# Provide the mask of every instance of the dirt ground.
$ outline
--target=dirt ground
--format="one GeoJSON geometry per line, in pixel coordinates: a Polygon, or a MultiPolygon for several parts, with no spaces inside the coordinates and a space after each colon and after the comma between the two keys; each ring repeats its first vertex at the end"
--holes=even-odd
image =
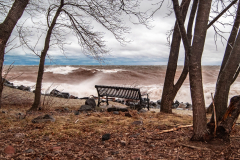
{"type": "MultiPolygon", "coordinates": [[[[78,115],[74,115],[73,111],[78,109],[85,102],[82,100],[69,100],[58,98],[53,98],[45,99],[45,106],[41,112],[34,112],[25,116],[26,110],[30,108],[33,100],[33,94],[28,92],[24,92],[14,89],[4,88],[3,106],[0,110],[0,159],[32,159],[37,160],[60,159],[101,159],[105,160],[124,159],[132,159],[136,160],[141,159],[202,159],[240,159],[240,126],[236,125],[231,135],[230,142],[226,143],[220,140],[216,140],[209,143],[203,142],[194,142],[190,141],[192,134],[192,116],[188,115],[190,111],[179,114],[165,114],[154,111],[143,113],[139,113],[133,109],[128,113],[133,117],[126,117],[124,111],[117,114],[110,112],[85,112],[78,115]],[[40,115],[46,114],[52,115],[56,120],[55,122],[41,123],[32,123],[32,119],[40,115]],[[103,140],[102,135],[109,134],[110,136],[108,140],[103,140]],[[63,108],[68,108],[68,110],[60,111],[63,108]],[[9,147],[12,152],[8,151],[9,147]]],[[[110,105],[117,105],[114,102],[110,105]]]]}

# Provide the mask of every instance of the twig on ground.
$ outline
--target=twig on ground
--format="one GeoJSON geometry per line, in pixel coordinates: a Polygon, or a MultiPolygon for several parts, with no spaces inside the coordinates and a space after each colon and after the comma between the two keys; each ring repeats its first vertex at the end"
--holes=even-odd
{"type": "Polygon", "coordinates": [[[182,128],[192,127],[194,125],[187,125],[185,126],[181,126],[167,130],[164,130],[158,133],[159,134],[171,132],[175,131],[182,128]]]}
{"type": "Polygon", "coordinates": [[[205,148],[194,146],[193,146],[185,144],[179,144],[185,147],[192,148],[192,149],[205,150],[210,150],[208,148],[204,147],[205,148]]]}

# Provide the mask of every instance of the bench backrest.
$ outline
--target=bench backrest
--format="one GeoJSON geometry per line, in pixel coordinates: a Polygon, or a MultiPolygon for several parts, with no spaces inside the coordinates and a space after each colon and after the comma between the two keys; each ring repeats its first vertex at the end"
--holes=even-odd
{"type": "Polygon", "coordinates": [[[133,88],[121,87],[109,86],[95,85],[96,90],[97,88],[98,96],[101,97],[106,96],[110,97],[114,97],[130,99],[139,100],[141,101],[141,96],[140,89],[138,88],[133,88]]]}

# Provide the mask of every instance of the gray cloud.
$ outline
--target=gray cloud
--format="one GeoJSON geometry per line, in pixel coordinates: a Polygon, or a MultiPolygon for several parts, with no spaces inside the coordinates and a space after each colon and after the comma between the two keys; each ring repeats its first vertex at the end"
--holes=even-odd
{"type": "MultiPolygon", "coordinates": [[[[130,33],[125,35],[126,39],[132,41],[123,46],[118,43],[115,39],[113,35],[104,29],[100,25],[93,22],[94,30],[104,32],[104,39],[106,42],[107,47],[111,50],[111,54],[104,56],[108,63],[113,64],[133,64],[166,65],[168,60],[169,52],[169,46],[167,46],[167,32],[174,27],[175,19],[174,13],[166,18],[167,13],[170,13],[171,7],[171,1],[165,1],[161,9],[153,16],[153,19],[150,24],[154,27],[148,29],[142,25],[135,25],[130,22],[127,16],[123,17],[126,23],[131,29],[130,33]]],[[[202,64],[207,65],[220,65],[226,47],[221,45],[220,38],[217,43],[218,49],[216,50],[214,39],[214,29],[209,29],[202,59],[202,64]]],[[[71,65],[71,59],[73,57],[86,60],[87,58],[83,54],[82,50],[73,34],[69,33],[66,37],[66,42],[70,44],[65,46],[66,56],[71,58],[65,60],[71,65]]],[[[8,53],[10,57],[15,55],[28,56],[31,52],[28,50],[19,48],[8,53]]],[[[144,0],[143,4],[140,8],[143,10],[146,10],[150,8],[157,8],[153,4],[157,2],[155,0],[149,1],[144,0]]],[[[57,47],[51,47],[48,54],[54,57],[58,56],[64,58],[64,57],[60,51],[57,47]]],[[[25,20],[28,18],[28,14],[25,13],[20,22],[21,23],[25,21],[25,26],[29,26],[29,28],[32,32],[36,32],[37,30],[30,28],[32,24],[30,19],[25,20]]],[[[184,60],[184,51],[183,46],[180,51],[179,60],[179,64],[183,64],[184,60]]],[[[43,47],[45,37],[43,36],[41,39],[39,44],[36,49],[40,52],[43,47]]],[[[39,15],[37,19],[45,23],[45,15],[39,15]]],[[[36,34],[28,39],[31,41],[36,43],[36,34]]],[[[230,27],[222,28],[224,31],[228,32],[232,29],[230,27]]],[[[227,18],[222,18],[221,21],[232,21],[232,19],[227,18]]],[[[98,62],[93,61],[89,60],[93,64],[97,64],[98,62]]],[[[72,63],[79,63],[81,60],[78,62],[75,59],[72,63]]],[[[224,36],[227,37],[228,33],[224,34],[224,36]]],[[[16,30],[13,35],[17,35],[16,30]]],[[[38,32],[37,34],[38,36],[42,33],[38,32]]],[[[223,43],[226,45],[226,42],[223,43]]]]}

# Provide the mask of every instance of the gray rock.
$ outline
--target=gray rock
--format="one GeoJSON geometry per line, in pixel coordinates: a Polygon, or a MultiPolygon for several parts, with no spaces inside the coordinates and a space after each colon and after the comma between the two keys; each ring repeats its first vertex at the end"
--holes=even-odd
{"type": "Polygon", "coordinates": [[[70,96],[70,94],[66,92],[61,92],[55,89],[53,89],[50,93],[51,96],[54,96],[62,98],[67,98],[67,100],[70,96]]]}
{"type": "Polygon", "coordinates": [[[186,109],[187,105],[183,103],[180,103],[178,107],[179,108],[186,109]]]}
{"type": "Polygon", "coordinates": [[[135,121],[131,124],[134,125],[142,125],[144,123],[141,121],[135,121]]]}
{"type": "Polygon", "coordinates": [[[113,114],[119,115],[120,114],[119,111],[113,111],[113,114]]]}
{"type": "Polygon", "coordinates": [[[50,93],[51,96],[56,96],[61,93],[61,92],[55,89],[53,89],[50,93]]]}
{"type": "Polygon", "coordinates": [[[157,102],[150,101],[150,105],[155,106],[153,107],[157,106],[157,102]]]}
{"type": "Polygon", "coordinates": [[[12,82],[11,84],[4,83],[4,85],[11,88],[15,88],[15,87],[12,82]]]}
{"type": "Polygon", "coordinates": [[[102,141],[109,140],[111,136],[111,134],[104,134],[102,137],[102,141]]]}
{"type": "Polygon", "coordinates": [[[129,110],[127,108],[123,108],[111,107],[112,108],[108,108],[107,111],[109,112],[116,111],[127,112],[129,110]]]}
{"type": "Polygon", "coordinates": [[[157,104],[161,105],[161,100],[159,100],[158,99],[157,104]]]}
{"type": "Polygon", "coordinates": [[[29,149],[24,152],[28,153],[34,153],[34,150],[33,149],[29,149]]]}
{"type": "Polygon", "coordinates": [[[74,115],[79,115],[81,113],[77,110],[76,112],[74,109],[73,113],[74,111],[74,115]]]}
{"type": "Polygon", "coordinates": [[[88,105],[82,105],[79,110],[80,111],[92,111],[94,108],[92,106],[88,105]]]}
{"type": "Polygon", "coordinates": [[[66,108],[62,108],[64,107],[55,109],[55,111],[65,113],[70,113],[72,111],[70,109],[66,108]]]}
{"type": "Polygon", "coordinates": [[[30,87],[28,87],[21,85],[22,86],[18,86],[17,89],[25,91],[30,91],[30,87]]]}
{"type": "Polygon", "coordinates": [[[133,116],[129,113],[125,113],[125,116],[127,117],[131,117],[133,116]]]}
{"type": "Polygon", "coordinates": [[[159,109],[160,109],[161,105],[157,105],[156,108],[159,109]]]}
{"type": "Polygon", "coordinates": [[[96,103],[94,99],[93,98],[89,98],[91,99],[87,99],[85,102],[85,105],[93,106],[91,107],[94,108],[96,107],[96,103]]]}
{"type": "Polygon", "coordinates": [[[11,83],[7,80],[4,78],[2,78],[3,83],[6,87],[7,86],[11,88],[15,88],[16,87],[12,84],[14,83],[11,83]]]}
{"type": "Polygon", "coordinates": [[[55,122],[55,118],[53,118],[53,116],[47,114],[43,116],[39,116],[33,119],[32,122],[33,123],[38,123],[51,122],[55,122]]]}
{"type": "Polygon", "coordinates": [[[186,108],[188,109],[192,109],[192,104],[191,104],[187,102],[188,103],[184,103],[186,104],[186,108]]]}
{"type": "Polygon", "coordinates": [[[179,104],[173,104],[172,107],[172,109],[174,109],[178,108],[179,104]]]}
{"type": "Polygon", "coordinates": [[[143,109],[142,109],[137,112],[141,113],[146,113],[147,111],[143,109]]]}
{"type": "Polygon", "coordinates": [[[179,107],[180,103],[176,100],[172,105],[172,108],[175,109],[179,107]]]}
{"type": "Polygon", "coordinates": [[[61,95],[62,98],[64,98],[68,99],[70,96],[70,94],[66,92],[62,92],[61,95]]]}
{"type": "Polygon", "coordinates": [[[155,145],[154,144],[150,144],[150,147],[155,147],[155,145]]]}

